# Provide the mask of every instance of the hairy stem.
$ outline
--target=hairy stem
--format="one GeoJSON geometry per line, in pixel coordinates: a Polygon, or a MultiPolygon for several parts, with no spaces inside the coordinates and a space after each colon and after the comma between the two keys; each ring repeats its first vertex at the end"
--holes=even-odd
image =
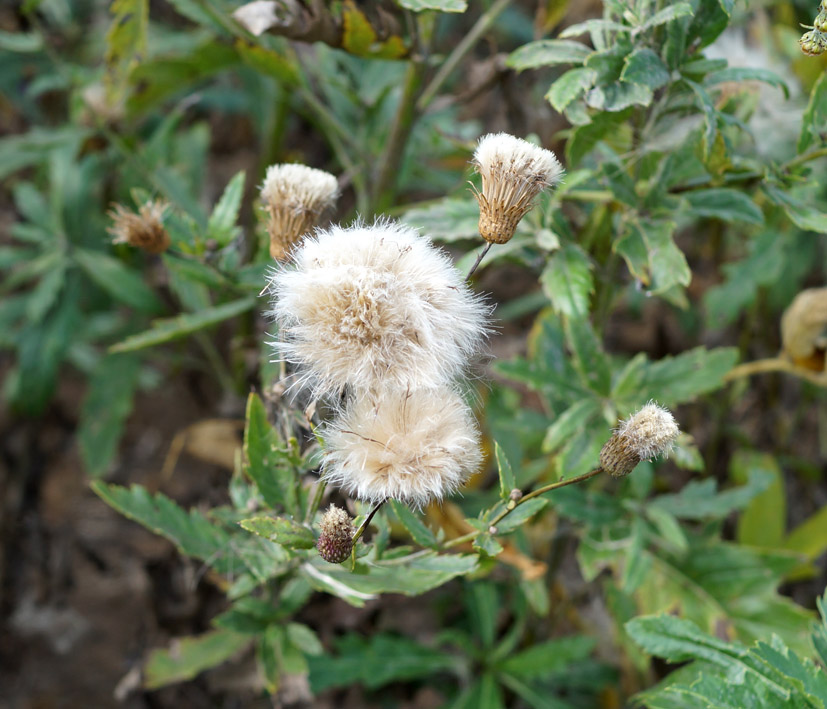
{"type": "Polygon", "coordinates": [[[474,263],[467,274],[465,280],[468,281],[472,276],[478,267],[485,256],[493,245],[493,242],[488,242],[487,244],[477,257],[474,263]]]}

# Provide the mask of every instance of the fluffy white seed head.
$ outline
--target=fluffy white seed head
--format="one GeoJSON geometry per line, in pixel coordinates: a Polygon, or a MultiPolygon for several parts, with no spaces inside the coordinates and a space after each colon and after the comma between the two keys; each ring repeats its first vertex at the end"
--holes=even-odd
{"type": "Polygon", "coordinates": [[[669,453],[680,432],[679,428],[671,412],[653,402],[649,402],[639,411],[620,423],[614,434],[604,446],[600,454],[601,467],[616,477],[620,477],[629,474],[639,462],[669,453]]]}
{"type": "Polygon", "coordinates": [[[512,238],[519,222],[532,206],[534,198],[545,188],[555,185],[562,179],[564,171],[559,161],[553,153],[514,136],[504,133],[484,135],[480,140],[474,154],[473,163],[481,176],[482,188],[476,195],[480,208],[480,235],[491,243],[505,243],[512,238]]]}
{"type": "Polygon", "coordinates": [[[268,228],[271,256],[279,261],[286,258],[289,247],[315,226],[323,213],[334,205],[339,192],[337,179],[329,173],[300,164],[279,164],[268,167],[261,191],[261,197],[268,214],[268,228]]]}
{"type": "Polygon", "coordinates": [[[279,356],[297,367],[298,386],[309,386],[315,396],[340,392],[348,386],[356,392],[388,387],[403,390],[441,385],[460,373],[479,349],[486,330],[487,306],[467,287],[448,256],[414,230],[398,223],[381,221],[371,226],[357,224],[349,228],[334,226],[304,240],[293,252],[293,263],[272,273],[273,314],[279,327],[280,342],[275,343],[279,356]]]}
{"type": "Polygon", "coordinates": [[[479,467],[482,458],[479,433],[471,411],[458,394],[449,387],[389,393],[379,396],[354,398],[339,418],[328,427],[324,435],[326,449],[322,475],[328,482],[341,488],[349,495],[375,503],[385,499],[395,499],[420,507],[433,500],[439,500],[457,490],[479,467]]]}

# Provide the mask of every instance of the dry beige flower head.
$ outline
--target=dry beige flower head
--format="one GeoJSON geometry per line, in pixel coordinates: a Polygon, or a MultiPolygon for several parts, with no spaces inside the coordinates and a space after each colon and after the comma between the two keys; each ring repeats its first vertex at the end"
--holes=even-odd
{"type": "Polygon", "coordinates": [[[113,243],[126,243],[152,254],[158,254],[167,250],[171,243],[170,237],[163,225],[163,216],[169,204],[159,200],[147,202],[140,207],[137,214],[120,204],[115,204],[109,215],[113,220],[112,226],[108,228],[108,232],[114,236],[113,243]]]}
{"type": "Polygon", "coordinates": [[[649,460],[660,455],[667,455],[680,432],[677,424],[671,412],[651,401],[639,411],[620,424],[610,439],[603,447],[600,453],[600,462],[601,468],[615,477],[622,477],[629,474],[642,460],[649,460]]]}
{"type": "Polygon", "coordinates": [[[386,499],[394,499],[421,507],[433,500],[439,500],[461,487],[478,468],[482,458],[479,433],[472,413],[460,396],[449,387],[382,394],[379,398],[367,397],[354,398],[344,412],[325,431],[324,479],[359,499],[376,503],[386,499]]]}
{"type": "Polygon", "coordinates": [[[513,236],[520,221],[531,208],[535,198],[542,190],[559,182],[565,172],[554,153],[506,133],[486,135],[480,139],[472,161],[481,177],[482,189],[474,192],[480,206],[479,232],[487,242],[500,244],[508,242],[513,236]]]}
{"type": "Polygon", "coordinates": [[[316,226],[323,213],[334,205],[339,192],[336,178],[327,172],[298,164],[278,164],[268,167],[261,191],[261,198],[269,216],[267,226],[270,242],[270,255],[277,260],[285,260],[291,246],[316,226]]]}
{"type": "Polygon", "coordinates": [[[485,332],[489,308],[468,288],[449,257],[413,229],[394,222],[380,221],[372,226],[332,227],[305,239],[293,252],[293,264],[280,267],[272,275],[273,315],[279,327],[279,341],[274,343],[279,357],[297,366],[296,387],[308,386],[316,397],[345,390],[363,391],[393,388],[404,390],[442,385],[467,367],[470,356],[479,351],[485,332]]]}
{"type": "Polygon", "coordinates": [[[827,288],[805,290],[799,293],[784,313],[781,320],[781,333],[784,353],[798,366],[815,371],[825,371],[825,353],[827,349],[827,288]]]}
{"type": "Polygon", "coordinates": [[[353,538],[355,531],[351,518],[345,510],[332,504],[323,515],[320,521],[320,535],[316,545],[321,557],[330,563],[342,563],[350,556],[353,546],[353,538]]]}

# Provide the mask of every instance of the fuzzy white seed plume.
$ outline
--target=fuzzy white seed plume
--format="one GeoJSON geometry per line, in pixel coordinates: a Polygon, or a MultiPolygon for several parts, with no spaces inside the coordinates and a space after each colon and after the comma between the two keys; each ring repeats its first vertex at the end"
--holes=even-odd
{"type": "Polygon", "coordinates": [[[504,133],[484,135],[480,140],[473,156],[473,163],[481,177],[482,189],[476,195],[480,208],[479,234],[487,241],[494,243],[505,243],[513,237],[519,222],[532,206],[534,198],[545,188],[555,185],[562,179],[564,171],[559,161],[553,153],[514,136],[504,133]]]}
{"type": "Polygon", "coordinates": [[[310,387],[314,396],[341,392],[347,385],[357,392],[381,388],[403,390],[442,385],[461,372],[479,349],[486,330],[487,306],[467,287],[448,256],[412,229],[398,223],[381,221],[371,226],[357,224],[349,228],[334,226],[304,240],[293,252],[293,263],[272,273],[270,291],[273,295],[273,314],[279,327],[280,342],[275,343],[279,356],[297,366],[297,385],[310,387]]]}
{"type": "Polygon", "coordinates": [[[270,251],[273,258],[281,260],[287,256],[288,249],[302,236],[310,231],[317,223],[323,212],[333,206],[338,195],[338,182],[334,176],[324,171],[297,164],[278,164],[268,167],[261,191],[261,197],[268,214],[268,230],[270,238],[270,251]]]}
{"type": "Polygon", "coordinates": [[[395,499],[421,507],[433,500],[439,500],[458,489],[478,468],[481,462],[480,437],[471,411],[458,394],[448,387],[384,394],[379,398],[367,397],[354,398],[341,416],[330,425],[324,436],[326,449],[322,475],[328,482],[342,488],[347,494],[375,503],[387,499],[395,499]]]}
{"type": "Polygon", "coordinates": [[[679,428],[671,412],[653,402],[649,402],[639,411],[620,423],[614,434],[604,446],[600,454],[601,467],[615,477],[619,477],[629,474],[639,462],[668,454],[680,433],[679,428]]]}

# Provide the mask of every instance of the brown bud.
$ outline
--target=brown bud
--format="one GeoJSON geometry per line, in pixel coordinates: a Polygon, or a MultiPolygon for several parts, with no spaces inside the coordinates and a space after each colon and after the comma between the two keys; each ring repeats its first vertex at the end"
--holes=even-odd
{"type": "Polygon", "coordinates": [[[353,538],[355,531],[350,517],[344,509],[331,505],[323,515],[320,524],[321,533],[316,545],[320,555],[324,560],[330,563],[342,563],[350,557],[353,546],[353,538]]]}
{"type": "Polygon", "coordinates": [[[516,489],[512,489],[509,495],[509,499],[512,501],[517,502],[523,497],[523,493],[518,489],[514,488],[516,489]]]}
{"type": "Polygon", "coordinates": [[[147,202],[140,207],[138,213],[131,212],[121,204],[115,204],[113,209],[109,213],[113,220],[113,225],[107,230],[114,236],[113,243],[126,243],[152,254],[158,254],[167,250],[171,243],[170,237],[163,225],[162,219],[168,205],[161,200],[147,202]]]}

